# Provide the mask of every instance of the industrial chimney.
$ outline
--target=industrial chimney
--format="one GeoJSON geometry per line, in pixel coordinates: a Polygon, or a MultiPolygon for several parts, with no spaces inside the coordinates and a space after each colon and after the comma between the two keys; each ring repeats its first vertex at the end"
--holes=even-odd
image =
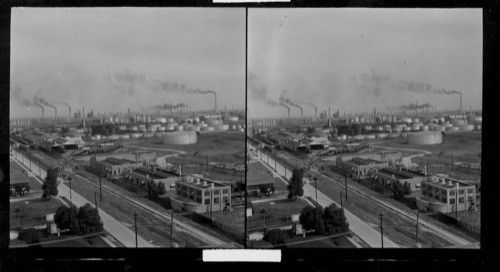
{"type": "Polygon", "coordinates": [[[42,111],[42,117],[44,117],[44,109],[45,108],[41,107],[42,111]]]}
{"type": "Polygon", "coordinates": [[[287,107],[288,114],[288,118],[290,118],[290,108],[287,107]]]}
{"type": "Polygon", "coordinates": [[[215,105],[215,112],[217,112],[217,95],[214,91],[215,105]]]}
{"type": "Polygon", "coordinates": [[[71,119],[71,107],[69,107],[69,116],[71,119]]]}
{"type": "Polygon", "coordinates": [[[301,116],[303,116],[303,110],[304,109],[300,108],[301,112],[301,116]]]}
{"type": "Polygon", "coordinates": [[[460,112],[462,112],[462,93],[459,93],[460,97],[460,112]]]}
{"type": "Polygon", "coordinates": [[[328,118],[330,118],[331,114],[330,116],[331,112],[330,114],[330,108],[329,106],[328,113],[328,118]]]}
{"type": "Polygon", "coordinates": [[[58,108],[54,107],[55,111],[55,116],[57,116],[57,109],[58,108]]]}
{"type": "Polygon", "coordinates": [[[317,107],[315,107],[315,118],[317,118],[317,107]]]}

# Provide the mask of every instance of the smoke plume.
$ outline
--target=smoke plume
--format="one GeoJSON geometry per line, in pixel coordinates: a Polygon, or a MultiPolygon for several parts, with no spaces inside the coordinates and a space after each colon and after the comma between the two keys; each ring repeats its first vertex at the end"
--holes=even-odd
{"type": "Polygon", "coordinates": [[[279,99],[281,103],[285,103],[291,106],[298,108],[302,110],[302,107],[301,107],[292,101],[288,98],[283,95],[281,95],[279,99]]]}
{"type": "Polygon", "coordinates": [[[42,105],[50,107],[56,109],[56,107],[48,102],[43,98],[39,97],[36,94],[34,98],[35,103],[37,103],[37,102],[42,105]]]}
{"type": "Polygon", "coordinates": [[[394,81],[390,75],[376,73],[374,69],[371,69],[369,74],[362,74],[357,77],[352,77],[351,80],[359,90],[365,94],[371,94],[375,96],[380,96],[384,92],[390,90],[396,90],[408,92],[419,93],[429,93],[450,95],[451,94],[460,94],[460,92],[455,90],[440,89],[434,88],[429,84],[425,83],[421,83],[404,80],[394,81]]]}

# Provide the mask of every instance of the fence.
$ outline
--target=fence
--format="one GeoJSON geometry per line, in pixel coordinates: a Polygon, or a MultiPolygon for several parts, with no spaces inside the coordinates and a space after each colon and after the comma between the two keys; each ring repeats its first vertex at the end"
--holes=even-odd
{"type": "Polygon", "coordinates": [[[411,160],[417,164],[419,169],[424,170],[427,164],[427,172],[431,175],[441,173],[449,173],[451,177],[455,177],[459,178],[475,180],[476,179],[480,179],[481,175],[481,170],[469,168],[458,165],[452,165],[452,158],[439,158],[419,157],[415,157],[411,160]]]}
{"type": "Polygon", "coordinates": [[[200,213],[190,213],[188,217],[200,223],[207,224],[208,224],[216,228],[222,232],[226,235],[238,242],[244,244],[245,242],[245,236],[243,231],[226,225],[212,219],[204,214],[200,213]]]}
{"type": "MultiPolygon", "coordinates": [[[[207,163],[210,159],[200,160],[181,158],[171,157],[165,160],[173,165],[174,169],[178,169],[179,166],[181,166],[183,175],[186,174],[197,174],[204,173],[207,178],[214,179],[237,181],[244,182],[245,180],[245,171],[235,169],[234,166],[230,169],[221,167],[207,163]]],[[[231,163],[234,164],[234,161],[231,163]]]]}

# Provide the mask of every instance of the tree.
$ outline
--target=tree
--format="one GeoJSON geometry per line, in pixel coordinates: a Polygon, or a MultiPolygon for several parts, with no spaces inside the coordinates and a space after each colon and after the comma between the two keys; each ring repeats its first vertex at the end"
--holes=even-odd
{"type": "Polygon", "coordinates": [[[325,226],[326,234],[331,235],[331,234],[342,233],[348,231],[349,225],[344,214],[343,208],[339,207],[332,203],[330,206],[326,207],[323,215],[325,226]]]}
{"type": "Polygon", "coordinates": [[[409,183],[410,182],[406,182],[404,183],[403,194],[406,196],[411,194],[411,187],[409,183]]]}
{"type": "Polygon", "coordinates": [[[313,208],[309,206],[306,206],[301,212],[299,219],[301,225],[302,225],[303,229],[309,231],[309,230],[313,230],[317,232],[319,234],[325,234],[326,232],[323,216],[324,212],[323,208],[320,206],[313,208]]]}
{"type": "Polygon", "coordinates": [[[30,191],[30,187],[29,184],[15,184],[14,187],[15,191],[20,195],[24,195],[26,193],[30,191]]]}
{"type": "Polygon", "coordinates": [[[275,189],[274,184],[263,184],[259,186],[259,188],[260,192],[264,194],[269,195],[272,193],[274,193],[275,189]]]}
{"type": "Polygon", "coordinates": [[[56,210],[54,217],[54,221],[59,229],[63,230],[68,229],[70,233],[75,234],[79,234],[80,232],[80,228],[78,218],[78,209],[73,204],[71,207],[61,206],[56,210]]]}
{"type": "Polygon", "coordinates": [[[263,239],[270,242],[274,245],[278,244],[282,244],[285,242],[286,236],[286,232],[280,229],[273,229],[269,231],[268,231],[263,239]]]}
{"type": "Polygon", "coordinates": [[[411,188],[409,183],[407,182],[406,181],[404,185],[400,182],[398,181],[393,183],[393,195],[394,199],[399,200],[404,198],[404,196],[409,195],[411,192],[411,188]]]}
{"type": "Polygon", "coordinates": [[[288,199],[293,200],[291,199],[296,200],[297,196],[301,196],[304,194],[303,185],[303,171],[300,169],[294,169],[292,173],[292,176],[289,183],[288,188],[289,192],[288,199]]]}
{"type": "Polygon", "coordinates": [[[78,221],[80,230],[80,234],[86,234],[100,232],[103,230],[103,223],[98,213],[98,209],[93,207],[88,203],[79,208],[78,215],[78,221]]]}
{"type": "Polygon", "coordinates": [[[33,228],[28,228],[21,230],[18,236],[18,240],[24,241],[28,244],[39,243],[40,234],[37,229],[33,228]]]}
{"type": "Polygon", "coordinates": [[[59,183],[57,180],[57,171],[53,168],[49,168],[47,171],[47,175],[45,179],[44,183],[42,186],[43,193],[42,196],[43,199],[51,199],[52,196],[57,196],[58,194],[58,189],[57,187],[59,183]]]}
{"type": "Polygon", "coordinates": [[[166,192],[165,186],[163,182],[160,182],[156,183],[153,181],[148,181],[147,184],[147,198],[151,200],[155,200],[156,199],[161,195],[165,194],[166,192]]]}

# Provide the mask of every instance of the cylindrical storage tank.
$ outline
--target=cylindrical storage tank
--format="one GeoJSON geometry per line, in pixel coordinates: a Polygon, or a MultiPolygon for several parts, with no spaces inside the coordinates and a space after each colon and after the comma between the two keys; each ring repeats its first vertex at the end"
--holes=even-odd
{"type": "Polygon", "coordinates": [[[419,118],[413,118],[412,122],[413,120],[413,123],[418,123],[419,122],[419,118]]]}
{"type": "Polygon", "coordinates": [[[429,126],[427,125],[423,125],[422,127],[421,125],[421,130],[424,131],[428,131],[429,130],[429,126]]]}
{"type": "Polygon", "coordinates": [[[341,136],[341,140],[347,140],[347,135],[343,134],[341,136]]]}
{"type": "Polygon", "coordinates": [[[177,132],[168,133],[162,136],[162,144],[181,145],[193,144],[197,143],[197,136],[196,132],[181,131],[177,131],[177,132]]]}
{"type": "Polygon", "coordinates": [[[371,130],[372,128],[372,126],[371,125],[368,125],[364,126],[364,129],[367,130],[371,130]]]}
{"type": "Polygon", "coordinates": [[[120,135],[120,139],[129,139],[130,137],[130,135],[126,134],[122,134],[124,135],[120,135]]]}
{"type": "Polygon", "coordinates": [[[450,122],[455,126],[460,126],[465,124],[465,121],[461,119],[454,119],[450,122]]]}
{"type": "Polygon", "coordinates": [[[201,129],[199,130],[204,131],[213,131],[214,129],[214,127],[210,126],[206,126],[208,127],[201,127],[201,129]]]}
{"type": "Polygon", "coordinates": [[[119,136],[117,135],[111,135],[107,137],[107,139],[112,140],[118,140],[119,138],[119,136]]]}
{"type": "Polygon", "coordinates": [[[411,127],[404,127],[404,129],[402,130],[407,131],[411,131],[411,127]]]}
{"type": "Polygon", "coordinates": [[[476,124],[475,127],[476,130],[481,130],[482,128],[482,124],[476,124]]]}
{"type": "Polygon", "coordinates": [[[411,127],[412,130],[415,131],[419,131],[420,130],[420,126],[417,124],[413,124],[411,127]]]}
{"type": "Polygon", "coordinates": [[[117,129],[122,130],[126,130],[126,126],[125,125],[121,125],[117,127],[119,128],[117,129]]]}
{"type": "Polygon", "coordinates": [[[101,135],[100,134],[96,134],[95,137],[96,140],[101,140],[101,135]]]}
{"type": "Polygon", "coordinates": [[[482,122],[482,118],[481,116],[478,116],[470,118],[469,123],[474,124],[481,124],[482,122]]]}
{"type": "Polygon", "coordinates": [[[179,125],[175,127],[175,130],[178,131],[183,131],[183,126],[181,125],[179,125]]]}
{"type": "Polygon", "coordinates": [[[154,136],[154,133],[145,133],[144,132],[143,137],[148,138],[150,138],[154,136]]]}
{"type": "Polygon", "coordinates": [[[236,125],[230,125],[230,130],[236,130],[236,125]]]}
{"type": "Polygon", "coordinates": [[[158,117],[160,118],[156,118],[155,121],[155,122],[162,123],[163,124],[167,122],[167,119],[163,117],[158,117]]]}
{"type": "Polygon", "coordinates": [[[466,124],[462,125],[459,126],[459,127],[461,131],[470,131],[474,130],[474,125],[466,124]]]}
{"type": "Polygon", "coordinates": [[[373,134],[368,134],[370,135],[366,135],[365,137],[367,140],[371,140],[376,138],[377,137],[373,134]]]}
{"type": "Polygon", "coordinates": [[[442,143],[442,136],[441,132],[429,131],[421,131],[423,132],[412,133],[408,135],[408,142],[409,144],[418,145],[429,145],[438,144],[442,143]]]}
{"type": "Polygon", "coordinates": [[[166,129],[168,131],[174,131],[176,126],[173,124],[167,124],[166,129]]]}
{"type": "Polygon", "coordinates": [[[401,119],[401,122],[408,123],[412,123],[412,119],[407,117],[405,117],[401,119]]]}
{"type": "Polygon", "coordinates": [[[131,135],[131,139],[132,138],[136,139],[141,137],[143,135],[140,133],[132,133],[131,135]]]}
{"type": "Polygon", "coordinates": [[[365,139],[365,135],[356,135],[352,138],[355,140],[360,141],[365,139]]]}
{"type": "Polygon", "coordinates": [[[228,116],[224,118],[226,119],[224,120],[228,121],[232,121],[234,122],[239,120],[239,117],[237,116],[228,116]]]}
{"type": "Polygon", "coordinates": [[[146,129],[146,125],[144,124],[140,124],[139,126],[138,124],[138,129],[142,130],[146,129]]]}
{"type": "Polygon", "coordinates": [[[133,131],[138,131],[138,127],[136,126],[132,126],[131,129],[133,131]]]}
{"type": "Polygon", "coordinates": [[[91,140],[94,141],[95,141],[95,136],[91,136],[91,140]]]}
{"type": "Polygon", "coordinates": [[[199,122],[200,120],[200,118],[199,117],[195,117],[193,118],[194,122],[199,122]]]}
{"type": "Polygon", "coordinates": [[[379,133],[377,134],[376,135],[377,140],[378,139],[382,139],[387,137],[389,135],[385,133],[379,133]]]}
{"type": "Polygon", "coordinates": [[[163,126],[159,126],[161,127],[158,127],[158,131],[166,131],[166,127],[163,126]]]}
{"type": "Polygon", "coordinates": [[[206,122],[209,126],[214,126],[220,124],[220,121],[216,119],[207,119],[206,122]]]}
{"type": "Polygon", "coordinates": [[[440,123],[444,123],[445,121],[445,117],[439,117],[438,119],[440,123]]]}
{"type": "Polygon", "coordinates": [[[452,127],[448,127],[447,126],[446,131],[455,132],[453,131],[458,131],[461,129],[459,127],[453,126],[452,127]]]}

